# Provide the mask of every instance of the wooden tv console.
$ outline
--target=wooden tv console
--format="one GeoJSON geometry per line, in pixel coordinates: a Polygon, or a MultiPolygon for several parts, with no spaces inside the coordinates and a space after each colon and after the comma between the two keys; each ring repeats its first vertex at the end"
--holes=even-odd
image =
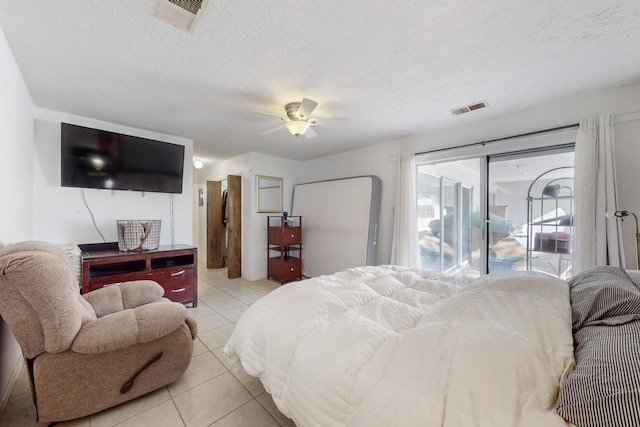
{"type": "Polygon", "coordinates": [[[82,283],[81,294],[112,284],[135,280],[152,280],[158,282],[165,290],[164,296],[173,301],[185,304],[191,303],[193,307],[197,307],[197,248],[185,245],[162,245],[157,249],[149,251],[131,252],[118,251],[118,242],[79,245],[82,252],[82,283]]]}

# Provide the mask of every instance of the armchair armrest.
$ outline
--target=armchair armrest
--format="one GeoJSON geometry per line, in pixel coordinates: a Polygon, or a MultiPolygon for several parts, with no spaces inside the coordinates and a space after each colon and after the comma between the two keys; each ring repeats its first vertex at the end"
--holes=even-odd
{"type": "Polygon", "coordinates": [[[152,302],[159,300],[164,296],[164,289],[157,282],[149,280],[136,280],[107,286],[87,293],[82,295],[92,306],[98,318],[116,312],[137,307],[152,302]]]}
{"type": "Polygon", "coordinates": [[[185,323],[187,316],[186,308],[182,304],[170,302],[160,302],[149,304],[109,314],[84,324],[81,328],[71,346],[71,350],[78,353],[101,353],[120,349],[140,343],[152,341],[171,333],[185,323]]]}

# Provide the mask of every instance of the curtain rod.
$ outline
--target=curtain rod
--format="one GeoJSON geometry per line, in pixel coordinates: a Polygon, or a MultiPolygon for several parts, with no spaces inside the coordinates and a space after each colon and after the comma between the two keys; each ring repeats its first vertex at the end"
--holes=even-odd
{"type": "Polygon", "coordinates": [[[535,135],[550,132],[562,130],[579,127],[579,122],[574,124],[568,125],[536,131],[510,136],[504,137],[483,141],[467,144],[437,149],[416,153],[418,155],[429,154],[444,151],[456,149],[465,148],[476,146],[483,146],[490,143],[498,142],[510,139],[523,137],[535,135]]]}

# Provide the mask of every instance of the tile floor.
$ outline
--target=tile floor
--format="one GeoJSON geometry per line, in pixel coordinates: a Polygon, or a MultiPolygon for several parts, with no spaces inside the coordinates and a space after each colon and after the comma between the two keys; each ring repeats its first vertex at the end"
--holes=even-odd
{"type": "MultiPolygon", "coordinates": [[[[193,358],[189,368],[181,379],[161,389],[124,404],[84,418],[57,424],[61,427],[131,427],[135,426],[174,427],[295,427],[294,422],[279,412],[269,394],[265,392],[260,381],[244,373],[232,374],[222,353],[222,349],[241,314],[255,301],[272,290],[280,286],[279,282],[264,280],[251,282],[241,279],[228,279],[226,269],[210,270],[199,268],[198,290],[199,300],[198,307],[188,309],[192,317],[197,318],[199,335],[195,342],[193,358]]],[[[35,413],[24,368],[23,368],[0,421],[0,426],[23,427],[48,425],[35,422],[35,413]]]]}

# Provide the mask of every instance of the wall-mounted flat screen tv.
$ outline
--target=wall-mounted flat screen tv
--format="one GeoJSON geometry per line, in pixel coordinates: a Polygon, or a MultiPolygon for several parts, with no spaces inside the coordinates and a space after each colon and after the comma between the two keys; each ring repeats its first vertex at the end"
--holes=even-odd
{"type": "Polygon", "coordinates": [[[69,124],[61,123],[61,186],[66,187],[73,187],[152,192],[182,193],[184,158],[184,146],[180,145],[69,124]]]}

